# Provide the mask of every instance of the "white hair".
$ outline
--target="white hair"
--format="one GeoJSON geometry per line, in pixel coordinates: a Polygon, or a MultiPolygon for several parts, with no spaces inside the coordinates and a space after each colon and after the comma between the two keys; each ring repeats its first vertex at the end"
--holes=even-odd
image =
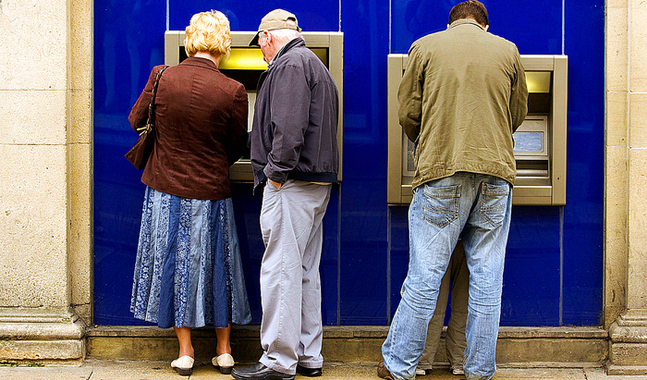
{"type": "Polygon", "coordinates": [[[273,38],[280,42],[287,42],[291,40],[296,38],[301,37],[301,33],[295,30],[289,29],[278,29],[269,31],[268,32],[272,34],[273,38]]]}

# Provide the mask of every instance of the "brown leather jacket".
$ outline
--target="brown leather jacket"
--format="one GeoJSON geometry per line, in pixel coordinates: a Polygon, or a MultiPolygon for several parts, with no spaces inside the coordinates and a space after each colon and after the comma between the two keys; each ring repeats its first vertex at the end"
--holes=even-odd
{"type": "MultiPolygon", "coordinates": [[[[180,197],[207,200],[221,200],[231,196],[229,168],[245,151],[247,144],[247,95],[243,85],[219,72],[214,63],[206,58],[190,57],[178,65],[166,69],[161,76],[155,101],[155,143],[154,150],[143,172],[142,182],[153,189],[180,197]]],[[[145,125],[154,81],[158,71],[164,66],[155,66],[152,71],[147,84],[131,111],[129,121],[134,130],[145,125]]]]}

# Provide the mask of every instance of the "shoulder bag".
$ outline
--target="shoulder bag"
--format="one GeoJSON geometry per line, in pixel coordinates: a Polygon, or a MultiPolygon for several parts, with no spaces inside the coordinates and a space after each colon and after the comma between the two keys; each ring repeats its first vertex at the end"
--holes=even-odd
{"type": "Polygon", "coordinates": [[[155,100],[158,84],[161,77],[162,73],[168,66],[164,66],[158,73],[155,80],[152,91],[152,95],[148,111],[148,118],[145,126],[141,132],[138,139],[134,145],[125,155],[125,156],[133,165],[138,170],[145,168],[148,159],[152,152],[154,144],[154,112],[155,100]]]}

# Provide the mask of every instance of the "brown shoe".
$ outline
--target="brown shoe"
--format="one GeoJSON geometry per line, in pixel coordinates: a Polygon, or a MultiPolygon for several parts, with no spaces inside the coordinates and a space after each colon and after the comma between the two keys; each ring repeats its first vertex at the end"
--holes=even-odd
{"type": "Polygon", "coordinates": [[[384,364],[384,362],[383,361],[378,364],[377,371],[377,375],[381,378],[387,379],[390,380],[394,380],[394,379],[389,371],[384,364]]]}

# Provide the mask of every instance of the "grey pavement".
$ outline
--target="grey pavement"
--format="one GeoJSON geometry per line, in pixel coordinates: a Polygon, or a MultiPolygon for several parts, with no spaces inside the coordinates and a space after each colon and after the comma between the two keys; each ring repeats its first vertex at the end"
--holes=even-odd
{"type": "MultiPolygon", "coordinates": [[[[150,361],[125,361],[87,360],[80,366],[48,366],[44,367],[14,366],[0,365],[0,380],[25,380],[29,379],[64,380],[154,380],[232,379],[231,375],[223,375],[210,365],[204,363],[196,366],[192,375],[184,377],[178,375],[170,367],[168,362],[150,361]]],[[[500,368],[493,379],[511,379],[522,380],[527,379],[558,380],[619,380],[623,379],[640,380],[647,380],[647,376],[607,376],[603,368],[500,368]]],[[[378,380],[376,373],[376,363],[326,363],[324,367],[324,375],[318,379],[324,380],[369,379],[378,380]]],[[[464,380],[465,376],[454,376],[446,369],[435,369],[432,373],[417,378],[423,380],[464,380]]],[[[296,379],[308,379],[298,375],[296,379]]]]}

